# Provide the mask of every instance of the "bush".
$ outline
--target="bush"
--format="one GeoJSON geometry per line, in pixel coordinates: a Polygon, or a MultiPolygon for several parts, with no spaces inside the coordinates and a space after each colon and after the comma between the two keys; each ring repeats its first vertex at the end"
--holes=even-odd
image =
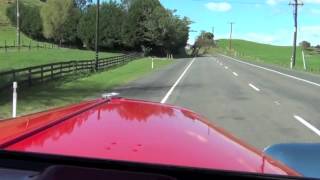
{"type": "Polygon", "coordinates": [[[311,46],[310,42],[306,41],[302,41],[302,43],[301,41],[299,45],[304,49],[310,48],[311,46]]]}

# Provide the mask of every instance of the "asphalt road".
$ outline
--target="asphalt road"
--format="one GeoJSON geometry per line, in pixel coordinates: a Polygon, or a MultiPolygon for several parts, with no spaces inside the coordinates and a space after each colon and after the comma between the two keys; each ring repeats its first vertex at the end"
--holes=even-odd
{"type": "Polygon", "coordinates": [[[262,149],[270,145],[280,143],[303,142],[320,142],[320,76],[304,73],[291,71],[280,68],[245,63],[234,59],[219,55],[214,57],[201,57],[175,60],[175,63],[160,70],[148,76],[117,89],[115,91],[120,92],[123,97],[142,99],[146,100],[171,104],[188,108],[202,115],[208,119],[213,123],[227,130],[239,138],[256,147],[262,149]]]}

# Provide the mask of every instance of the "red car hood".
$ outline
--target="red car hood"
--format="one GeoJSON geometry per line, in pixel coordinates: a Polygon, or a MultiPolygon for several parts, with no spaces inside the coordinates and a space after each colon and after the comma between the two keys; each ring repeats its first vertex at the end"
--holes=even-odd
{"type": "Polygon", "coordinates": [[[126,99],[113,99],[109,101],[100,99],[64,108],[6,121],[0,123],[0,132],[7,131],[0,134],[0,144],[3,149],[17,151],[55,154],[107,159],[183,166],[240,171],[289,175],[298,175],[297,173],[283,165],[270,159],[260,152],[241,142],[223,130],[209,123],[202,117],[188,110],[160,104],[126,99]]]}

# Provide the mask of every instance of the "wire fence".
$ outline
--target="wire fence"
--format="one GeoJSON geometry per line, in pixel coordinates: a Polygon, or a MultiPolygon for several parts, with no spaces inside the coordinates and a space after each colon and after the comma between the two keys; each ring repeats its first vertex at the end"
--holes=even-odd
{"type": "Polygon", "coordinates": [[[7,89],[12,86],[12,82],[18,82],[20,86],[27,86],[31,87],[32,86],[50,81],[67,76],[80,74],[85,73],[93,73],[97,71],[107,70],[107,69],[123,65],[131,61],[139,58],[142,54],[135,53],[133,54],[125,55],[106,58],[102,58],[97,61],[95,60],[80,60],[54,63],[36,66],[29,67],[20,69],[16,69],[4,72],[0,72],[0,91],[7,89]]]}

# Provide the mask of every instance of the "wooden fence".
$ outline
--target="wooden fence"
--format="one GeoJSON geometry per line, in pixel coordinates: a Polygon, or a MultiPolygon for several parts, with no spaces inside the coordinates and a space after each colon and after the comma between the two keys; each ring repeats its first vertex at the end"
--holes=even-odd
{"type": "Polygon", "coordinates": [[[12,86],[12,82],[17,81],[19,84],[19,86],[31,86],[35,85],[70,75],[75,75],[79,73],[91,73],[103,70],[125,64],[140,57],[140,54],[131,54],[129,55],[125,55],[106,58],[99,59],[98,61],[94,60],[81,60],[55,63],[36,66],[19,69],[16,69],[4,72],[0,72],[0,90],[8,89],[12,86]]]}
{"type": "Polygon", "coordinates": [[[6,52],[10,49],[15,49],[19,50],[23,48],[31,50],[32,49],[48,49],[59,48],[59,46],[54,44],[44,43],[38,43],[40,42],[35,43],[31,43],[31,41],[27,44],[22,44],[19,46],[15,44],[15,42],[11,45],[6,44],[6,40],[5,43],[3,46],[0,46],[0,51],[1,49],[5,52],[6,52]]]}

